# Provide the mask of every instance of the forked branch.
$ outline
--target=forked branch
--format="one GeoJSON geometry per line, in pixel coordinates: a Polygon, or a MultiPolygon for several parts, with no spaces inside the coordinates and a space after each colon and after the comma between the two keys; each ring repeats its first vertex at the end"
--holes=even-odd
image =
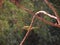
{"type": "MultiPolygon", "coordinates": [[[[37,15],[42,13],[47,15],[52,18],[57,19],[57,17],[51,15],[44,11],[40,11],[36,12],[32,19],[30,26],[28,29],[27,33],[26,34],[20,44],[20,45],[24,45],[22,44],[26,41],[25,40],[28,36],[31,30],[34,20],[37,15]]],[[[38,18],[41,19],[43,18],[38,18]]]]}
{"type": "Polygon", "coordinates": [[[33,17],[29,28],[28,27],[28,31],[21,42],[20,45],[24,45],[23,44],[25,40],[28,36],[31,30],[33,22],[34,22],[35,17],[36,17],[40,20],[49,25],[54,26],[60,28],[60,22],[59,17],[54,7],[48,4],[50,3],[46,2],[48,1],[46,0],[45,1],[53,11],[55,14],[55,16],[52,15],[47,13],[48,12],[43,11],[39,11],[35,13],[32,11],[26,8],[22,5],[18,5],[20,4],[16,2],[17,4],[16,5],[22,9],[26,11],[30,14],[34,16],[33,17]],[[38,13],[42,13],[47,15],[52,18],[56,19],[58,22],[59,23],[55,25],[54,23],[48,21],[43,18],[42,18],[37,15],[38,13]]]}
{"type": "Polygon", "coordinates": [[[47,1],[49,0],[44,0],[45,2],[49,7],[50,9],[51,7],[51,9],[54,13],[57,18],[57,21],[60,26],[60,19],[56,10],[53,5],[49,2],[47,1]]]}
{"type": "MultiPolygon", "coordinates": [[[[60,27],[59,23],[60,25],[59,16],[58,17],[57,13],[54,7],[52,6],[51,8],[51,4],[46,0],[44,0],[48,6],[52,9],[58,19],[59,24],[56,24],[55,26],[55,24],[44,19],[38,16],[36,16],[38,19],[49,25],[54,26],[60,28],[60,27]]],[[[33,11],[26,8],[24,7],[26,6],[19,4],[16,0],[16,6],[22,9],[23,10],[27,11],[29,14],[34,15],[36,14],[33,12],[33,11]]],[[[15,4],[15,3],[14,2],[14,4],[15,4]]]]}

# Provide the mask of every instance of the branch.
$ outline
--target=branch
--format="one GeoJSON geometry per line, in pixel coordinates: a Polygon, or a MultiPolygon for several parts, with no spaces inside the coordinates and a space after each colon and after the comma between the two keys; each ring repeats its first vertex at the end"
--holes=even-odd
{"type": "MultiPolygon", "coordinates": [[[[38,16],[37,17],[38,19],[49,25],[54,26],[60,28],[60,25],[56,24],[55,26],[55,24],[44,19],[38,16]]],[[[28,12],[29,14],[34,15],[36,14],[32,11],[26,8],[22,5],[21,7],[20,5],[20,8],[28,12]]]]}
{"type": "MultiPolygon", "coordinates": [[[[33,17],[29,28],[28,27],[28,31],[23,39],[20,44],[20,45],[24,45],[23,44],[31,30],[32,26],[35,16],[40,20],[49,25],[54,26],[60,28],[60,25],[56,24],[55,26],[55,24],[44,19],[38,16],[37,13],[35,13],[32,11],[26,8],[22,5],[19,5],[17,2],[17,5],[15,5],[26,11],[30,14],[34,16],[33,17]]],[[[48,14],[48,16],[55,19],[59,17],[55,16],[57,17],[53,16],[52,16],[49,14],[43,11],[42,13],[47,15],[48,14]]],[[[42,11],[38,12],[41,13],[41,12],[42,11]]]]}
{"type": "Polygon", "coordinates": [[[37,17],[38,19],[47,24],[55,27],[60,28],[60,25],[56,24],[55,24],[44,19],[38,16],[37,17]]]}
{"type": "Polygon", "coordinates": [[[58,18],[44,11],[39,11],[35,13],[36,15],[40,13],[42,13],[52,18],[56,19],[58,18]]]}
{"type": "MultiPolygon", "coordinates": [[[[36,12],[32,19],[31,23],[28,29],[28,31],[21,42],[20,45],[24,45],[23,44],[28,36],[31,30],[34,20],[37,15],[42,13],[47,15],[53,18],[58,19],[54,16],[52,16],[44,11],[39,11],[37,12],[36,12]]],[[[51,23],[46,22],[43,18],[38,18],[43,21],[44,21],[44,22],[49,24],[53,26],[57,26],[55,25],[54,25],[51,23]]]]}
{"type": "MultiPolygon", "coordinates": [[[[17,2],[16,1],[17,4],[15,5],[23,10],[27,11],[29,14],[34,15],[36,14],[33,12],[33,11],[26,8],[22,5],[17,2]]],[[[60,25],[56,24],[55,26],[55,24],[44,19],[38,16],[37,17],[38,19],[49,25],[54,26],[60,28],[60,25]]],[[[46,1],[47,0],[45,0],[45,1],[46,1]]]]}
{"type": "Polygon", "coordinates": [[[28,36],[31,30],[35,17],[34,15],[31,22],[31,23],[26,34],[20,44],[20,45],[24,45],[23,44],[28,36]]]}
{"type": "MultiPolygon", "coordinates": [[[[38,19],[49,25],[60,28],[60,25],[58,24],[55,25],[55,24],[44,19],[38,16],[37,17],[38,19]]],[[[36,14],[32,11],[26,8],[22,5],[19,6],[19,7],[24,10],[28,12],[29,14],[34,15],[36,14]]]]}
{"type": "Polygon", "coordinates": [[[49,0],[44,0],[49,7],[50,8],[51,8],[57,18],[57,21],[60,26],[60,20],[56,10],[52,4],[47,1],[49,0]]]}

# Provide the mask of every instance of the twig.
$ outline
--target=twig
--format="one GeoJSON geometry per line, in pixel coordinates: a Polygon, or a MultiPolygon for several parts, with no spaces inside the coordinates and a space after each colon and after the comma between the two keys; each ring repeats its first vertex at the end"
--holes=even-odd
{"type": "MultiPolygon", "coordinates": [[[[58,18],[50,14],[45,11],[39,11],[34,14],[38,15],[36,14],[42,13],[52,18],[56,19],[58,18]]],[[[42,15],[41,14],[41,16],[42,16],[42,15]]]]}
{"type": "Polygon", "coordinates": [[[60,28],[60,25],[56,24],[53,23],[46,20],[45,19],[38,16],[37,17],[38,19],[47,24],[55,27],[60,28]]]}
{"type": "Polygon", "coordinates": [[[50,8],[51,8],[57,18],[57,21],[60,26],[60,20],[57,12],[53,5],[49,2],[47,1],[49,0],[44,0],[49,7],[50,8]]]}
{"type": "Polygon", "coordinates": [[[26,34],[20,44],[20,45],[24,45],[23,44],[28,36],[31,30],[35,17],[34,15],[31,22],[31,23],[26,34]]]}

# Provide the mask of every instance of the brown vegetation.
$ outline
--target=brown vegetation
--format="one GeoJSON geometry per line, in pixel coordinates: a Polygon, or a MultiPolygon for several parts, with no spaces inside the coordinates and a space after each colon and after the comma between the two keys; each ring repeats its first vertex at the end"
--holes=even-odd
{"type": "Polygon", "coordinates": [[[0,0],[0,8],[1,8],[4,2],[3,0],[0,0]]]}

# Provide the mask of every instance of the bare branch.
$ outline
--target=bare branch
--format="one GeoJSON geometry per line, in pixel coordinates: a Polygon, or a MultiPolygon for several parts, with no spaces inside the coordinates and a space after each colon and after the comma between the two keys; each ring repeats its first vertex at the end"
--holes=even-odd
{"type": "Polygon", "coordinates": [[[52,10],[57,18],[57,21],[60,26],[60,20],[57,12],[53,5],[49,2],[47,1],[49,0],[44,0],[46,3],[52,10]]]}
{"type": "MultiPolygon", "coordinates": [[[[32,11],[24,7],[23,5],[20,5],[17,3],[17,6],[24,10],[27,11],[29,14],[33,15],[33,17],[29,28],[28,28],[28,31],[21,42],[20,45],[23,45],[24,42],[28,36],[31,30],[32,27],[32,24],[33,24],[34,20],[35,19],[35,15],[40,20],[47,24],[53,26],[60,28],[60,25],[57,24],[56,25],[54,23],[50,22],[38,16],[37,13],[35,13],[32,11]],[[37,15],[37,16],[36,15],[37,15]]],[[[52,16],[51,15],[43,11],[43,14],[45,14],[48,15],[50,17],[55,19],[59,18],[57,16],[55,17],[55,16],[52,16]]],[[[42,13],[42,12],[39,12],[39,13],[42,13]]],[[[56,13],[56,12],[54,11],[56,13]]],[[[56,14],[55,14],[56,15],[56,14]]],[[[59,21],[59,20],[58,21],[59,21]]]]}
{"type": "Polygon", "coordinates": [[[35,13],[36,15],[40,13],[42,13],[52,18],[56,19],[58,18],[44,11],[39,11],[35,13]]]}
{"type": "MultiPolygon", "coordinates": [[[[49,25],[54,26],[60,28],[60,25],[56,24],[55,26],[55,24],[44,19],[38,16],[36,16],[38,19],[49,25]]],[[[30,14],[33,15],[35,15],[35,13],[28,9],[24,7],[22,8],[30,14]]]]}
{"type": "MultiPolygon", "coordinates": [[[[32,19],[30,26],[28,29],[28,31],[24,37],[21,43],[20,44],[20,45],[24,45],[23,44],[25,40],[29,34],[31,30],[33,22],[36,16],[40,13],[42,13],[48,15],[49,17],[57,19],[57,17],[51,15],[44,11],[39,11],[37,12],[36,12],[32,19]]],[[[50,23],[47,23],[47,21],[42,18],[39,17],[39,19],[45,22],[45,23],[49,24],[53,26],[57,26],[58,25],[53,25],[54,24],[49,22],[50,23]]],[[[59,25],[59,27],[60,27],[60,26],[59,25]]]]}
{"type": "MultiPolygon", "coordinates": [[[[35,17],[39,14],[38,13],[40,14],[41,13],[45,14],[49,16],[52,16],[44,11],[39,11],[37,12],[36,12],[32,19],[31,23],[28,29],[28,31],[21,42],[20,45],[24,45],[22,44],[26,41],[25,40],[28,36],[31,30],[35,17]]],[[[55,25],[53,25],[53,24],[49,22],[49,23],[45,20],[44,19],[39,17],[40,20],[44,21],[44,22],[53,26],[57,26],[55,25]]],[[[54,15],[53,18],[55,17],[54,15]]],[[[59,27],[60,27],[60,26],[59,25],[59,27]]]]}
{"type": "Polygon", "coordinates": [[[37,17],[38,19],[49,25],[60,28],[60,25],[56,24],[55,24],[44,19],[38,16],[37,17]]]}
{"type": "MultiPolygon", "coordinates": [[[[19,7],[24,10],[28,12],[29,14],[34,15],[36,14],[32,11],[26,8],[22,5],[16,2],[18,4],[15,6],[19,7]]],[[[41,19],[42,18],[38,16],[36,17],[42,21],[43,19],[43,22],[49,25],[54,26],[60,28],[60,25],[55,25],[54,23],[47,21],[44,19],[43,18],[41,19]]]]}
{"type": "Polygon", "coordinates": [[[31,22],[31,23],[26,34],[20,44],[20,45],[24,45],[23,44],[28,36],[31,30],[35,17],[34,15],[31,22]]]}

